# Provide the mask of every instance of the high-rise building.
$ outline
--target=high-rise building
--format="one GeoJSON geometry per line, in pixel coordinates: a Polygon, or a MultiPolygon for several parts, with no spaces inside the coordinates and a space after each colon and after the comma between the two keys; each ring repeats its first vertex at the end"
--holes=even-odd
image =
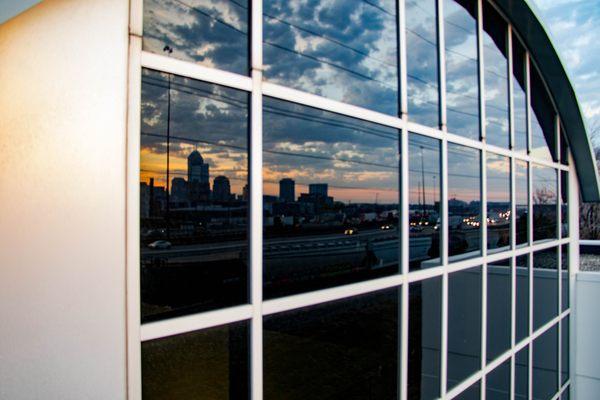
{"type": "Polygon", "coordinates": [[[188,157],[188,188],[189,200],[194,203],[208,201],[210,194],[209,171],[209,164],[205,163],[203,158],[197,150],[194,150],[188,157]]]}
{"type": "Polygon", "coordinates": [[[188,185],[186,181],[181,177],[174,177],[171,182],[171,191],[170,196],[171,194],[170,201],[173,202],[183,202],[187,201],[188,197],[188,185]]]}
{"type": "Polygon", "coordinates": [[[230,183],[229,179],[225,176],[218,176],[214,178],[213,185],[212,197],[214,201],[227,201],[231,199],[231,192],[230,183]]]}
{"type": "Polygon", "coordinates": [[[188,163],[188,182],[192,182],[209,183],[209,164],[205,163],[203,158],[200,153],[195,149],[188,157],[187,161],[188,163]]]}
{"type": "Polygon", "coordinates": [[[309,184],[309,194],[312,195],[326,198],[328,195],[328,184],[326,183],[316,183],[312,184],[309,184]]]}
{"type": "Polygon", "coordinates": [[[284,178],[279,181],[279,200],[287,202],[291,202],[295,201],[295,181],[289,178],[284,178]]]}

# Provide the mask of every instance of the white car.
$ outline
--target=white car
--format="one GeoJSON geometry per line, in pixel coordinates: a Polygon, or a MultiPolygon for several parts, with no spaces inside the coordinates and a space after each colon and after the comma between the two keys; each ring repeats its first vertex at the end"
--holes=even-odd
{"type": "Polygon", "coordinates": [[[148,245],[148,248],[153,249],[170,249],[172,245],[171,244],[169,241],[163,240],[160,240],[153,242],[148,245]]]}

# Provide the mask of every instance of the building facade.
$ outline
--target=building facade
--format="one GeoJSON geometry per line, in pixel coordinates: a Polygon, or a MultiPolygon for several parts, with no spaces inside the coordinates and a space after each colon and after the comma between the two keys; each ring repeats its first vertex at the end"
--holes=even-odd
{"type": "MultiPolygon", "coordinates": [[[[596,170],[575,94],[539,19],[526,1],[451,0],[191,1],[167,0],[91,1],[86,4],[47,0],[1,26],[0,52],[15,63],[33,53],[54,61],[59,78],[65,65],[41,45],[65,36],[70,48],[86,48],[79,61],[92,85],[107,87],[102,109],[113,123],[108,140],[99,128],[88,137],[100,152],[120,149],[108,169],[101,154],[85,172],[104,188],[105,199],[91,197],[97,186],[79,188],[84,195],[51,201],[62,210],[69,200],[76,215],[67,231],[94,231],[97,249],[79,242],[72,271],[83,291],[97,282],[110,289],[67,297],[60,279],[48,277],[46,287],[34,292],[13,250],[6,251],[12,300],[39,299],[67,307],[70,298],[90,305],[71,306],[73,319],[57,312],[39,320],[54,344],[69,331],[65,360],[56,371],[69,383],[40,383],[38,391],[66,398],[197,399],[544,399],[590,398],[573,380],[576,277],[578,266],[578,202],[600,200],[596,170]],[[82,374],[70,365],[80,356],[90,360],[81,371],[95,372],[90,384],[75,383],[82,374]],[[97,206],[92,219],[81,208],[82,200],[117,205],[117,213],[97,206]],[[103,387],[91,360],[114,372],[103,387]],[[72,14],[72,29],[62,32],[57,22],[72,14]],[[40,47],[19,40],[23,33],[38,39],[40,47]],[[89,50],[82,42],[90,36],[99,41],[89,50]],[[87,319],[86,310],[99,317],[97,325],[87,319]],[[68,346],[79,342],[78,353],[68,346]]],[[[33,346],[35,355],[51,360],[31,373],[38,378],[52,367],[52,352],[41,344],[45,335],[24,335],[30,320],[9,312],[7,338],[15,346],[3,348],[7,385],[0,385],[0,398],[35,398],[37,387],[22,388],[27,371],[21,348],[33,346]]],[[[44,249],[57,264],[55,273],[67,275],[65,263],[73,238],[44,249]]],[[[85,120],[75,120],[68,130],[71,146],[90,146],[76,134],[85,120]]],[[[50,74],[31,66],[34,86],[46,87],[50,74]]],[[[33,277],[40,273],[34,257],[22,262],[33,277]]],[[[16,234],[9,249],[23,249],[29,241],[16,234]]],[[[82,94],[64,100],[83,111],[82,94]]],[[[0,79],[16,92],[31,85],[0,79]]],[[[9,112],[22,117],[25,99],[9,112]]],[[[41,241],[49,232],[33,231],[32,238],[41,241]]],[[[27,124],[11,122],[14,129],[27,132],[27,124]]],[[[14,312],[31,310],[26,300],[14,312]]],[[[21,159],[11,158],[8,164],[18,169],[21,159]]],[[[10,135],[12,145],[23,139],[10,135]]]]}

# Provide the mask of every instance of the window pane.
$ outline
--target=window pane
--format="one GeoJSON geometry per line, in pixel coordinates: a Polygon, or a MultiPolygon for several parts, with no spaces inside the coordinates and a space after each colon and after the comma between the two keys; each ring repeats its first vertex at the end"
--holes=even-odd
{"type": "Polygon", "coordinates": [[[532,380],[533,398],[537,400],[550,400],[557,393],[558,363],[558,333],[557,324],[533,341],[533,361],[532,380]]]}
{"type": "Polygon", "coordinates": [[[461,400],[479,400],[481,395],[481,390],[480,381],[478,381],[472,385],[464,391],[454,398],[454,399],[461,400]]]}
{"type": "Polygon", "coordinates": [[[266,0],[263,5],[264,41],[264,77],[269,81],[396,116],[398,115],[398,65],[397,8],[395,0],[377,0],[371,1],[349,0],[332,2],[321,8],[313,2],[292,2],[285,0],[266,0]]]}
{"type": "Polygon", "coordinates": [[[424,400],[435,399],[439,397],[440,379],[441,335],[442,293],[442,277],[437,277],[410,284],[409,298],[408,379],[408,400],[424,400]]]}
{"type": "Polygon", "coordinates": [[[515,341],[517,343],[526,338],[529,334],[529,270],[529,256],[527,255],[516,257],[516,267],[515,271],[516,275],[516,306],[515,304],[516,312],[515,341]]]}
{"type": "Polygon", "coordinates": [[[480,176],[481,154],[478,150],[448,143],[448,222],[449,240],[448,247],[451,261],[480,255],[481,243],[481,203],[480,190],[481,180],[480,176]],[[467,254],[461,257],[451,257],[462,254],[467,254]]]}
{"type": "Polygon", "coordinates": [[[162,400],[166,399],[183,400],[200,398],[219,399],[249,399],[249,335],[247,321],[149,341],[142,342],[142,395],[144,400],[153,399],[162,400]]]}
{"type": "Polygon", "coordinates": [[[549,98],[542,80],[535,67],[531,64],[530,72],[531,96],[531,105],[532,109],[531,116],[532,142],[531,155],[534,157],[544,159],[549,161],[553,160],[557,160],[556,154],[555,119],[556,114],[549,98]]]}
{"type": "Polygon", "coordinates": [[[534,331],[538,329],[558,315],[558,265],[557,248],[551,248],[551,249],[535,252],[533,256],[533,317],[534,331]]]}
{"type": "Polygon", "coordinates": [[[399,248],[398,221],[399,196],[398,187],[399,177],[398,130],[331,113],[265,97],[263,118],[264,264],[265,299],[349,283],[397,273],[399,248]]]}
{"type": "Polygon", "coordinates": [[[483,40],[485,92],[486,140],[488,144],[505,148],[509,148],[509,141],[508,86],[507,34],[508,26],[502,17],[487,2],[483,2],[483,40]]]}
{"type": "Polygon", "coordinates": [[[410,262],[410,270],[417,270],[440,265],[440,250],[441,244],[439,239],[440,225],[439,209],[441,198],[440,144],[438,140],[415,134],[411,134],[409,140],[409,194],[410,244],[409,254],[410,262]]]}
{"type": "Polygon", "coordinates": [[[509,359],[494,369],[492,372],[488,373],[486,383],[486,400],[510,400],[510,384],[511,378],[510,359],[509,359]]]}
{"type": "Polygon", "coordinates": [[[400,313],[400,289],[391,289],[298,310],[264,317],[264,398],[296,400],[315,399],[394,399],[398,397],[400,313]]]}
{"type": "Polygon", "coordinates": [[[410,120],[421,124],[437,128],[439,124],[439,109],[438,102],[439,96],[438,77],[437,8],[435,0],[406,0],[406,26],[407,56],[407,76],[408,112],[410,120]]]}
{"type": "Polygon", "coordinates": [[[249,75],[248,0],[229,1],[223,0],[144,0],[144,17],[143,50],[187,61],[244,75],[249,75]]]}
{"type": "Polygon", "coordinates": [[[569,263],[569,245],[562,245],[561,262],[561,278],[562,280],[561,285],[562,300],[561,298],[562,306],[562,311],[567,310],[570,306],[570,281],[569,276],[570,272],[569,263]]]}
{"type": "Polygon", "coordinates": [[[514,382],[515,380],[514,388],[515,394],[514,396],[515,400],[528,400],[529,359],[529,349],[527,346],[515,354],[515,369],[514,382]]]}
{"type": "Polygon", "coordinates": [[[239,304],[247,302],[247,198],[244,194],[247,180],[248,95],[244,92],[173,75],[144,70],[142,75],[140,181],[141,313],[143,322],[239,304]]]}
{"type": "Polygon", "coordinates": [[[513,83],[513,113],[514,135],[514,150],[524,155],[527,151],[527,105],[525,77],[525,64],[526,60],[525,55],[525,50],[514,34],[512,43],[513,65],[512,77],[513,83]]]}
{"type": "Polygon", "coordinates": [[[515,208],[516,214],[515,218],[516,228],[516,245],[528,244],[528,230],[529,220],[528,215],[529,211],[528,207],[529,203],[528,174],[528,165],[526,161],[515,160],[515,208]]]}
{"type": "Polygon", "coordinates": [[[448,344],[447,367],[447,386],[449,390],[480,369],[481,355],[481,303],[482,299],[481,290],[481,267],[455,272],[449,275],[448,288],[448,344]]]}
{"type": "Polygon", "coordinates": [[[487,268],[487,360],[490,361],[501,355],[510,348],[511,342],[511,271],[510,260],[507,259],[489,264],[487,268]]]}
{"type": "Polygon", "coordinates": [[[569,237],[569,231],[568,208],[568,196],[569,186],[568,171],[560,171],[561,185],[561,237],[564,238],[569,237]]]}
{"type": "Polygon", "coordinates": [[[570,323],[569,316],[567,316],[562,320],[561,333],[561,385],[565,384],[569,378],[569,357],[570,353],[569,348],[570,323]]]}
{"type": "Polygon", "coordinates": [[[479,140],[479,89],[478,72],[476,6],[477,2],[470,0],[444,0],[443,6],[444,10],[444,23],[446,52],[447,120],[448,131],[475,140],[479,140]]]}
{"type": "Polygon", "coordinates": [[[488,249],[496,249],[507,248],[510,244],[510,209],[510,162],[508,157],[499,156],[492,153],[487,153],[487,158],[486,162],[487,170],[487,243],[488,249]]]}
{"type": "Polygon", "coordinates": [[[533,168],[532,174],[533,202],[533,231],[534,241],[557,238],[557,173],[555,169],[534,164],[532,164],[533,168]]]}

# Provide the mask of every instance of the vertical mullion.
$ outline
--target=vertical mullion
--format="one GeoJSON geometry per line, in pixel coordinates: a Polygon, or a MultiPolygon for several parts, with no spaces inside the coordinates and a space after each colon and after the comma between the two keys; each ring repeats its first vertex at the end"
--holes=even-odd
{"type": "Polygon", "coordinates": [[[437,0],[437,27],[438,49],[438,71],[439,93],[439,124],[440,128],[443,132],[447,132],[446,91],[446,72],[445,49],[444,17],[443,2],[444,0],[437,0]]]}
{"type": "Polygon", "coordinates": [[[447,269],[448,263],[448,173],[448,144],[445,138],[441,142],[441,179],[442,183],[441,194],[441,221],[440,240],[442,247],[440,250],[442,264],[444,268],[442,286],[442,322],[441,327],[442,333],[440,371],[440,394],[443,399],[447,391],[447,365],[448,331],[448,273],[447,269]]]}
{"type": "Polygon", "coordinates": [[[408,108],[407,81],[407,44],[406,33],[405,0],[396,0],[397,4],[397,25],[399,45],[398,58],[399,87],[400,101],[400,116],[402,119],[406,119],[408,108]]]}
{"type": "Polygon", "coordinates": [[[479,110],[480,138],[485,141],[486,135],[485,122],[486,124],[485,101],[485,69],[484,65],[483,42],[483,0],[477,0],[477,44],[478,66],[479,96],[479,110]]]}
{"type": "MultiPolygon", "coordinates": [[[[400,257],[401,273],[405,275],[409,272],[409,194],[409,136],[408,130],[402,129],[400,135],[400,193],[402,194],[400,202],[401,208],[400,219],[401,223],[400,232],[400,257]]],[[[399,358],[400,356],[400,399],[407,400],[408,370],[408,315],[409,309],[408,305],[409,299],[408,292],[410,284],[406,283],[402,286],[401,309],[399,321],[401,321],[400,331],[401,333],[399,358]]]]}
{"type": "Polygon", "coordinates": [[[512,31],[512,25],[509,25],[507,32],[507,46],[508,74],[507,72],[508,80],[508,94],[509,116],[509,149],[513,152],[515,145],[514,118],[514,95],[513,74],[514,62],[513,58],[512,45],[513,36],[512,31]]]}
{"type": "Polygon", "coordinates": [[[531,156],[532,146],[531,118],[531,100],[530,77],[530,56],[528,51],[525,51],[525,60],[524,58],[525,70],[524,72],[525,76],[525,81],[526,103],[526,110],[527,132],[527,154],[531,156]]]}
{"type": "Polygon", "coordinates": [[[251,5],[251,41],[250,45],[251,53],[251,71],[252,85],[250,119],[250,208],[251,301],[253,308],[251,327],[251,399],[256,400],[262,400],[263,396],[263,337],[262,312],[262,216],[262,88],[262,0],[252,0],[251,5]]]}
{"type": "MultiPolygon", "coordinates": [[[[480,226],[481,232],[481,253],[484,259],[482,267],[481,332],[481,370],[485,370],[487,362],[487,261],[485,261],[487,253],[487,156],[485,144],[480,154],[481,182],[480,186],[481,192],[481,222],[480,226]]],[[[485,76],[483,46],[483,0],[477,0],[477,43],[478,65],[479,97],[479,114],[480,137],[484,144],[486,143],[486,127],[485,98],[485,76]]],[[[481,399],[485,400],[486,392],[486,383],[487,375],[483,374],[481,381],[481,399]]]]}
{"type": "MultiPolygon", "coordinates": [[[[141,358],[141,351],[140,332],[141,328],[140,305],[140,220],[139,183],[140,155],[141,93],[141,56],[142,42],[141,37],[130,33],[129,48],[129,67],[127,129],[126,197],[127,210],[126,217],[126,236],[127,240],[126,265],[126,281],[127,317],[126,321],[127,337],[127,367],[126,371],[127,393],[127,398],[131,400],[140,400],[142,393],[141,358]]],[[[141,13],[141,1],[132,1],[132,21],[134,16],[133,7],[136,2],[139,6],[139,12],[141,13]]]]}
{"type": "Polygon", "coordinates": [[[528,255],[529,289],[529,299],[528,332],[529,332],[527,340],[529,345],[528,358],[528,398],[532,400],[532,392],[533,394],[532,386],[533,352],[533,341],[531,338],[533,331],[533,253],[529,251],[528,255]]]}

